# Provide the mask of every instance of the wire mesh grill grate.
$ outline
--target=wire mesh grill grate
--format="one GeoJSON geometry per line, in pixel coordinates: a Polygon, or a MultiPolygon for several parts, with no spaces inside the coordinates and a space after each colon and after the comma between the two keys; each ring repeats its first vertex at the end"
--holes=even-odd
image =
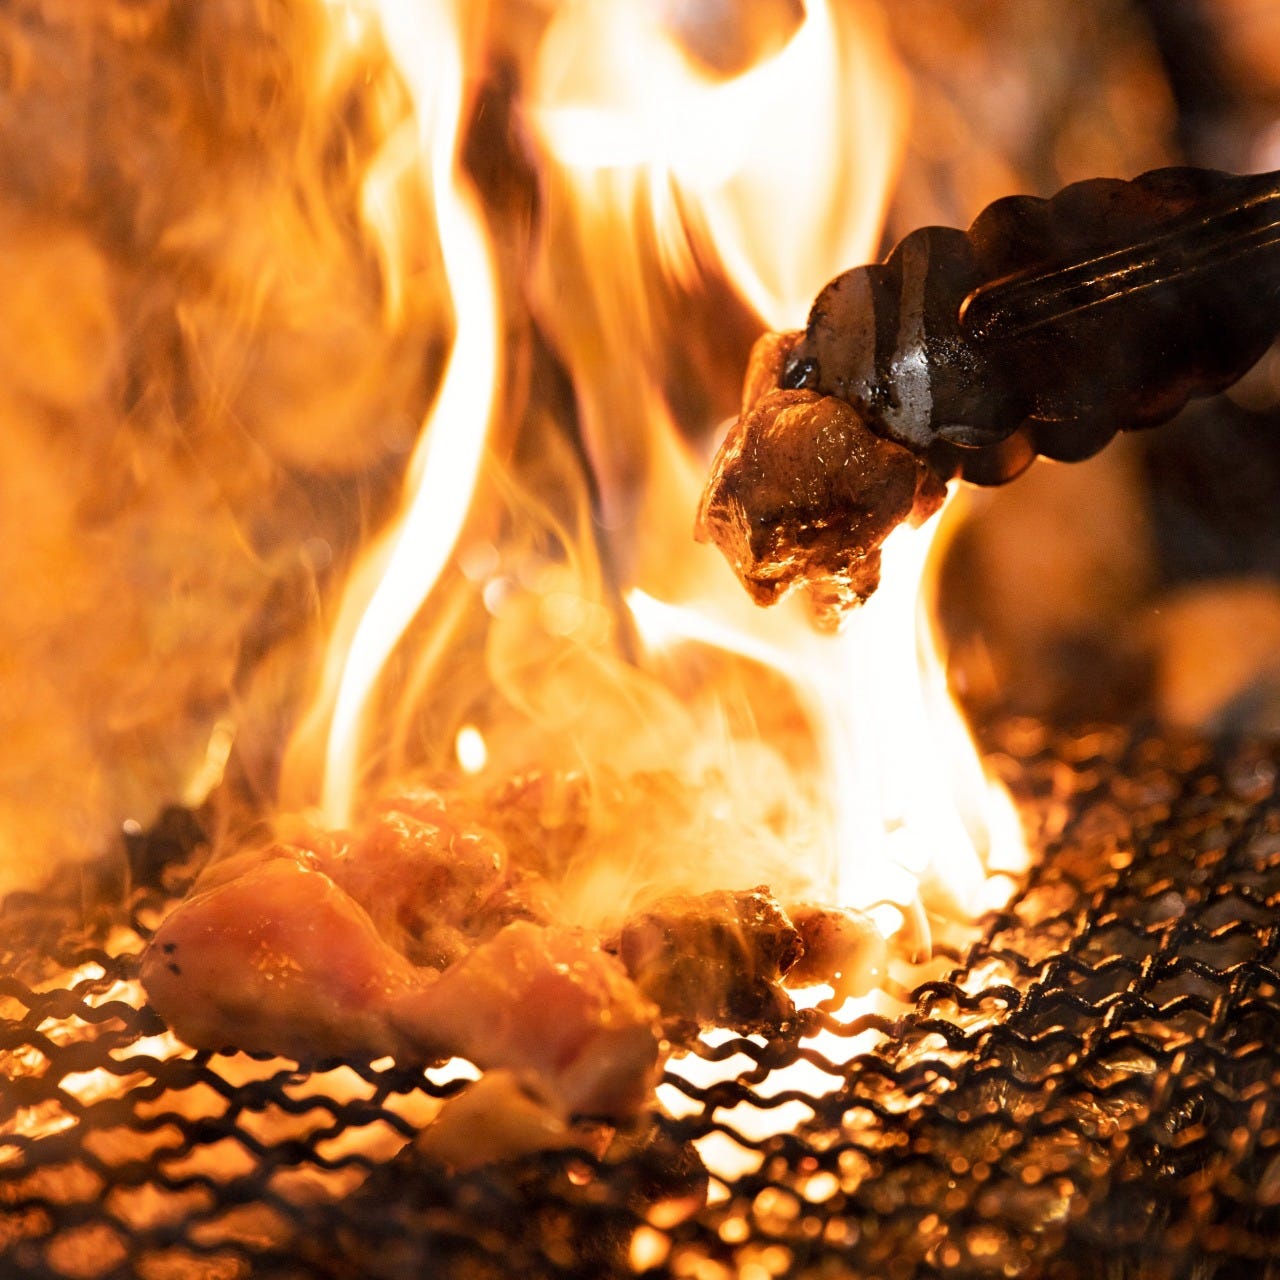
{"type": "Polygon", "coordinates": [[[965,953],[922,973],[901,1005],[843,1021],[819,1006],[773,1041],[728,1036],[699,1046],[696,1064],[672,1063],[652,1127],[598,1158],[585,1151],[551,1153],[454,1177],[405,1146],[443,1098],[465,1085],[465,1071],[408,1072],[388,1062],[332,1064],[307,1073],[282,1060],[193,1053],[171,1039],[136,987],[136,955],[184,874],[171,865],[157,886],[123,892],[10,898],[0,926],[0,1275],[19,1277],[463,1276],[895,1277],[925,1276],[1142,1277],[1280,1276],[1280,752],[1253,744],[1228,748],[1105,729],[1052,738],[1036,726],[1015,722],[992,734],[992,757],[1021,795],[1045,854],[1010,907],[989,919],[965,953]]]}

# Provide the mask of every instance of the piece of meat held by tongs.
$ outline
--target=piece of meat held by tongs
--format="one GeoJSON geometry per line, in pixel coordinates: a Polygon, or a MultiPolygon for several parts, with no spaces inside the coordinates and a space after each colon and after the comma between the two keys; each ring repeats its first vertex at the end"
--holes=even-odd
{"type": "Polygon", "coordinates": [[[803,332],[764,335],[753,352],[740,417],[720,448],[698,513],[697,537],[718,544],[757,603],[771,604],[795,586],[807,590],[819,622],[831,626],[877,587],[883,538],[902,522],[919,523],[939,506],[948,479],[999,485],[1017,476],[1038,455],[1069,462],[1091,456],[1121,430],[1159,425],[1174,416],[1190,398],[1220,391],[1245,374],[1280,332],[1280,173],[1245,176],[1185,168],[1150,171],[1130,182],[1098,178],[1069,186],[1051,198],[1007,197],[986,208],[967,231],[931,226],[910,233],[881,264],[851,268],[821,290],[803,332]]]}

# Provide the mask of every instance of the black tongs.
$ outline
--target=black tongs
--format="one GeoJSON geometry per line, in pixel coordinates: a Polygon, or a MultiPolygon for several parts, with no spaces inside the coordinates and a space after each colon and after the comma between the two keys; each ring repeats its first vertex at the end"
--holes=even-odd
{"type": "Polygon", "coordinates": [[[852,269],[822,291],[781,378],[783,387],[809,388],[849,401],[875,431],[925,456],[940,475],[1000,484],[1018,474],[1038,454],[1071,461],[1091,455],[1117,431],[1153,425],[1171,418],[1190,397],[1219,391],[1243,375],[1280,332],[1280,173],[1243,176],[1183,168],[1153,171],[1130,182],[1096,179],[1069,186],[1048,200],[1011,196],[987,207],[967,232],[931,226],[909,234],[883,264],[852,269]]]}

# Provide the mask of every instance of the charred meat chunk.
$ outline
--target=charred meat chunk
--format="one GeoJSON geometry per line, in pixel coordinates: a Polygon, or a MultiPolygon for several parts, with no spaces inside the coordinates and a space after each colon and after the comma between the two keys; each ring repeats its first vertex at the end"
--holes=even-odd
{"type": "Polygon", "coordinates": [[[920,524],[941,505],[946,486],[924,460],[906,448],[874,433],[855,409],[845,401],[812,391],[778,389],[774,380],[795,335],[765,335],[753,353],[743,411],[719,450],[697,515],[696,537],[717,544],[754,600],[763,605],[774,603],[795,587],[806,590],[818,624],[834,627],[849,608],[869,596],[879,583],[882,541],[900,523],[920,524]]]}
{"type": "Polygon", "coordinates": [[[828,283],[815,300],[804,332],[764,336],[753,351],[740,417],[716,459],[699,515],[696,534],[720,547],[757,603],[769,604],[795,585],[809,589],[821,621],[832,622],[876,588],[882,540],[900,522],[918,523],[939,503],[944,479],[1003,485],[1041,456],[1076,462],[1097,453],[1118,431],[1156,426],[1172,418],[1191,398],[1221,391],[1243,376],[1275,341],[1280,324],[1272,299],[1280,287],[1280,172],[1240,176],[1193,168],[1165,168],[1125,181],[1098,178],[1072,184],[1048,199],[1015,195],[992,202],[967,230],[924,226],[906,236],[882,263],[852,267],[828,283]]]}
{"type": "Polygon", "coordinates": [[[802,956],[803,944],[797,929],[764,885],[752,889],[665,897],[626,921],[617,940],[618,956],[642,993],[656,1003],[677,1035],[709,1025],[725,1026],[743,1032],[768,1032],[791,1017],[795,1009],[780,982],[802,956]]]}

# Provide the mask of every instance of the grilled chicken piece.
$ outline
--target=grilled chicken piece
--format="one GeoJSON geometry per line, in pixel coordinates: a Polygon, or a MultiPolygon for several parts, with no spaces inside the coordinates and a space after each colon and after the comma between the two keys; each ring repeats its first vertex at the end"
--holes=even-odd
{"type": "Polygon", "coordinates": [[[636,989],[620,963],[581,930],[515,922],[445,971],[435,983],[397,999],[390,1014],[398,1032],[420,1057],[463,1056],[481,1068],[508,1067],[531,1072],[571,1115],[624,1115],[645,1106],[657,1077],[656,1007],[636,989]]]}
{"type": "Polygon", "coordinates": [[[272,1052],[304,1060],[391,1055],[410,1062],[465,1056],[478,1065],[525,1072],[569,1114],[626,1115],[645,1103],[655,1080],[659,1048],[654,1007],[637,992],[619,963],[583,934],[516,917],[550,915],[550,891],[537,876],[508,869],[504,847],[485,831],[453,819],[437,796],[420,792],[390,802],[358,837],[297,827],[295,839],[216,863],[160,926],[143,958],[141,976],[152,1004],[179,1036],[196,1047],[272,1052]]]}
{"type": "Polygon", "coordinates": [[[698,540],[718,545],[756,604],[771,605],[795,587],[806,590],[818,624],[834,628],[849,608],[869,596],[879,583],[882,541],[900,523],[920,524],[938,509],[945,496],[945,485],[927,463],[909,449],[875,434],[855,408],[843,400],[814,391],[778,389],[782,369],[799,335],[767,334],[754,347],[740,417],[721,446],[699,508],[695,532],[698,540]]]}
{"type": "Polygon", "coordinates": [[[669,1035],[686,1036],[709,1024],[745,1032],[774,1032],[796,1012],[786,989],[828,984],[838,998],[865,995],[881,983],[888,966],[888,945],[871,918],[856,909],[809,903],[783,908],[764,885],[745,891],[666,896],[625,923],[614,946],[638,987],[660,1007],[669,1035]]]}
{"type": "Polygon", "coordinates": [[[850,992],[867,990],[883,963],[884,943],[859,914],[817,907],[798,908],[794,922],[764,886],[744,891],[669,896],[626,921],[608,953],[591,933],[552,923],[554,895],[540,875],[510,868],[504,844],[487,830],[458,818],[438,795],[426,791],[405,793],[384,804],[362,831],[353,835],[294,824],[290,839],[216,863],[199,880],[192,895],[162,922],[142,960],[141,977],[153,1006],[180,1037],[196,1047],[272,1052],[303,1060],[390,1055],[408,1063],[462,1056],[485,1070],[511,1070],[560,1117],[626,1118],[647,1105],[659,1071],[659,1020],[671,1034],[690,1035],[709,1023],[749,1032],[775,1030],[795,1013],[782,980],[827,981],[850,992]]]}
{"type": "Polygon", "coordinates": [[[396,796],[381,807],[357,839],[326,860],[325,867],[337,882],[368,911],[381,935],[416,964],[442,968],[463,957],[477,941],[487,938],[513,919],[527,919],[545,923],[555,918],[554,895],[547,882],[510,865],[504,844],[486,828],[454,818],[438,793],[424,790],[396,796]]]}
{"type": "Polygon", "coordinates": [[[792,586],[806,587],[825,623],[873,591],[879,574],[879,548],[886,534],[904,520],[918,524],[939,502],[946,478],[986,485],[1010,482],[1039,455],[1067,462],[1091,457],[1119,431],[1153,427],[1173,418],[1191,398],[1221,392],[1244,375],[1277,339],[1280,315],[1272,301],[1280,287],[1280,172],[1243,175],[1180,167],[1150,171],[1130,181],[1100,178],[1074,183],[1047,199],[1012,195],[989,204],[967,230],[924,226],[907,235],[882,263],[852,267],[829,282],[816,297],[804,332],[764,337],[753,352],[740,418],[721,450],[699,513],[697,535],[720,546],[758,604],[769,604],[792,586]]]}
{"type": "Polygon", "coordinates": [[[162,922],[142,960],[141,979],[153,1006],[181,1039],[198,1048],[272,1052],[304,1060],[353,1055],[375,1057],[400,1051],[404,1042],[387,1017],[392,999],[431,982],[434,972],[418,968],[381,938],[368,914],[301,850],[294,856],[278,846],[269,858],[185,901],[162,922]]]}
{"type": "Polygon", "coordinates": [[[824,984],[832,986],[836,998],[866,995],[881,983],[888,969],[888,944],[869,916],[855,909],[808,903],[788,906],[788,913],[802,941],[804,952],[787,974],[788,985],[800,987],[824,984]]]}
{"type": "Polygon", "coordinates": [[[725,1026],[745,1033],[774,1030],[794,1013],[794,1006],[780,983],[802,954],[803,944],[796,928],[765,886],[743,891],[720,891],[696,895],[672,895],[656,902],[624,923],[616,943],[620,959],[640,990],[660,1007],[670,1030],[678,1034],[694,1033],[704,1025],[725,1026]]]}
{"type": "Polygon", "coordinates": [[[440,969],[465,955],[475,944],[517,918],[549,923],[557,914],[554,892],[545,880],[511,864],[504,843],[490,831],[453,813],[439,793],[422,788],[402,792],[385,800],[358,834],[322,830],[300,819],[284,820],[282,840],[261,850],[249,850],[214,862],[193,886],[197,894],[241,876],[264,861],[286,858],[323,872],[368,913],[380,937],[415,964],[440,969]]]}

